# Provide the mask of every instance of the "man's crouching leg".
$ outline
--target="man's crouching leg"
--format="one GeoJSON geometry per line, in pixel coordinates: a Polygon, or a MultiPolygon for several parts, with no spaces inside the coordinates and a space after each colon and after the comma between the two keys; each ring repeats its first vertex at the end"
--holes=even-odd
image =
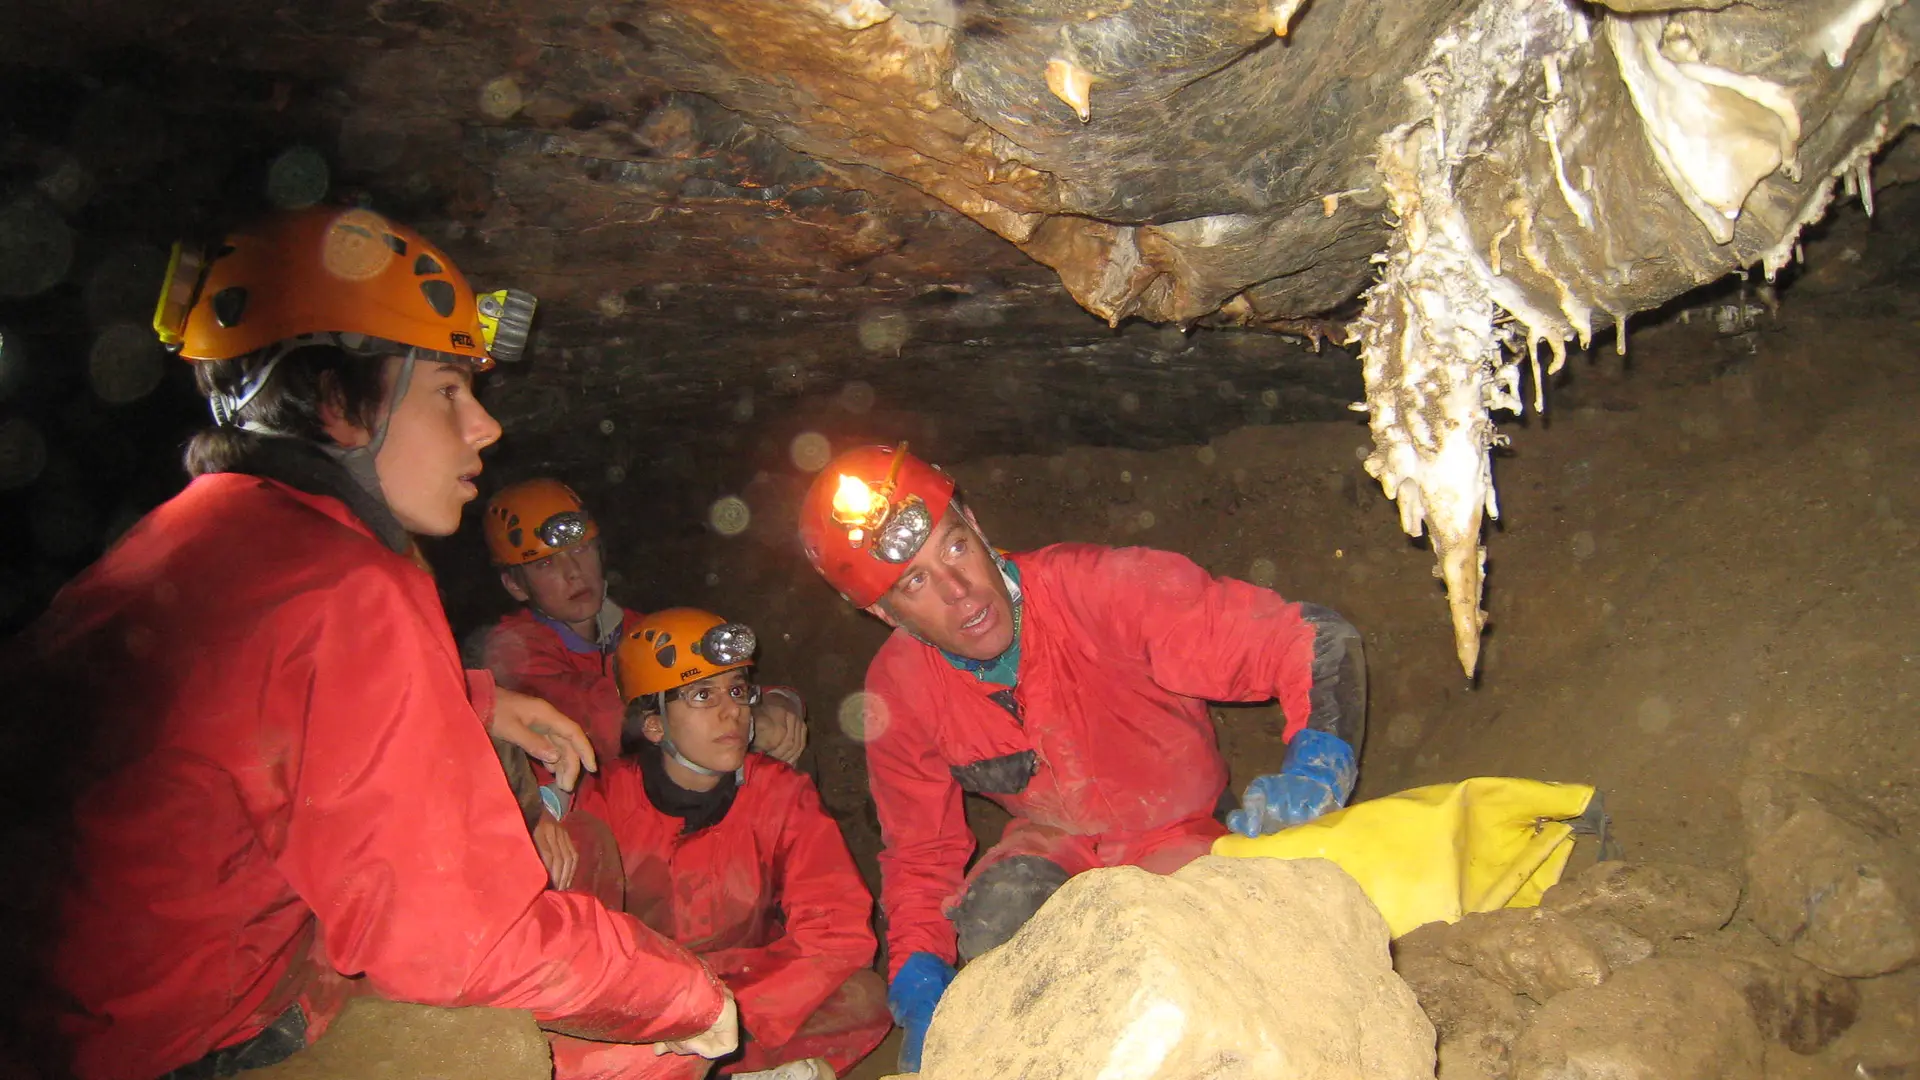
{"type": "Polygon", "coordinates": [[[864,969],[855,972],[804,1021],[791,1040],[776,1046],[756,1041],[749,1026],[740,1058],[722,1068],[722,1073],[742,1080],[754,1080],[753,1074],[778,1075],[777,1067],[812,1060],[823,1060],[836,1076],[846,1074],[882,1042],[895,1025],[886,1005],[887,984],[877,972],[864,969]]]}
{"type": "Polygon", "coordinates": [[[1071,876],[1067,869],[1052,859],[1037,855],[1013,855],[992,863],[975,876],[948,914],[957,933],[957,950],[962,962],[969,961],[1010,939],[1071,876]]]}
{"type": "Polygon", "coordinates": [[[1330,734],[1345,741],[1357,759],[1365,737],[1368,701],[1366,663],[1363,639],[1356,627],[1338,613],[1321,605],[1301,603],[1301,618],[1315,629],[1314,648],[1311,670],[1310,711],[1305,728],[1330,734]]]}

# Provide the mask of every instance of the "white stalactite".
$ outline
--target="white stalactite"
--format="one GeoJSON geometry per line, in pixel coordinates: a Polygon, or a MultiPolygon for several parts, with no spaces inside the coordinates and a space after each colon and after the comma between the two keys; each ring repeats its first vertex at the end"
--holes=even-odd
{"type": "MultiPolygon", "coordinates": [[[[1606,308],[1616,328],[1616,350],[1626,352],[1628,316],[1556,270],[1538,242],[1536,199],[1553,186],[1580,223],[1612,250],[1589,164],[1580,165],[1578,189],[1570,181],[1563,138],[1578,103],[1567,101],[1561,76],[1604,39],[1572,2],[1484,0],[1434,43],[1426,67],[1406,81],[1420,118],[1382,137],[1377,167],[1398,227],[1350,340],[1359,342],[1374,449],[1364,465],[1397,503],[1404,530],[1429,537],[1447,593],[1458,659],[1470,677],[1476,668],[1483,624],[1483,517],[1498,517],[1489,450],[1503,441],[1489,417],[1492,409],[1521,410],[1519,350],[1532,370],[1535,408],[1543,407],[1538,345],[1553,351],[1547,374],[1560,370],[1570,338],[1589,343],[1595,308],[1606,308]],[[1456,182],[1514,115],[1531,109],[1549,146],[1553,175],[1506,201],[1502,220],[1469,222],[1456,198],[1456,182]],[[1557,292],[1551,307],[1501,272],[1508,239],[1522,261],[1557,292]]],[[[1800,118],[1786,90],[1765,80],[1699,62],[1687,40],[1663,41],[1666,16],[1625,17],[1598,15],[1655,159],[1676,193],[1720,244],[1729,243],[1750,192],[1773,172],[1797,180],[1800,118]]],[[[1811,192],[1787,231],[1762,259],[1769,278],[1796,250],[1800,229],[1823,214],[1836,178],[1845,178],[1870,201],[1869,157],[1890,135],[1884,118],[1811,192]]],[[[1849,45],[1860,26],[1849,16],[1835,31],[1849,45]]]]}

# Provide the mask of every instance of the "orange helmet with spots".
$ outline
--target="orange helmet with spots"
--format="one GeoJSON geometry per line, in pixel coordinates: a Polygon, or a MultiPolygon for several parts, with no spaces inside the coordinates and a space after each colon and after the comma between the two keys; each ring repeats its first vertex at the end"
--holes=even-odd
{"type": "Polygon", "coordinates": [[[203,253],[176,244],[153,324],[160,339],[190,361],[232,359],[281,342],[313,335],[354,335],[466,358],[483,371],[497,359],[515,360],[524,347],[535,303],[529,294],[508,290],[479,297],[447,256],[416,231],[363,208],[317,207],[277,214],[228,235],[221,244],[203,253]]]}
{"type": "Polygon", "coordinates": [[[490,553],[496,566],[517,566],[534,562],[598,537],[597,524],[572,489],[557,480],[543,478],[524,481],[504,488],[491,497],[482,521],[490,553]]]}
{"type": "Polygon", "coordinates": [[[727,622],[717,615],[693,608],[675,608],[649,614],[627,631],[618,644],[615,656],[615,674],[623,701],[630,702],[644,696],[667,692],[730,670],[750,666],[757,641],[752,631],[743,624],[727,622]]]}
{"type": "Polygon", "coordinates": [[[850,602],[861,608],[870,606],[895,584],[952,502],[955,486],[950,476],[909,453],[904,442],[896,448],[865,446],[842,453],[817,474],[802,503],[798,533],[806,556],[815,569],[850,602]]]}

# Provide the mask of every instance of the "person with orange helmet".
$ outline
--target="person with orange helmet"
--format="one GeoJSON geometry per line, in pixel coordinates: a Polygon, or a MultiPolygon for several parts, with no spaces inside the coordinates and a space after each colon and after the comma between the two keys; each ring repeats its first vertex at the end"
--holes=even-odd
{"type": "MultiPolygon", "coordinates": [[[[572,488],[552,478],[535,478],[504,487],[490,498],[482,519],[489,553],[506,591],[524,607],[490,629],[483,644],[484,662],[502,685],[544,698],[583,724],[600,760],[616,758],[622,751],[622,701],[613,679],[612,658],[624,628],[639,624],[640,615],[612,600],[608,595],[598,523],[572,488]]],[[[756,709],[757,750],[791,764],[805,748],[804,706],[796,690],[772,687],[756,709]]]]}
{"type": "Polygon", "coordinates": [[[486,672],[466,672],[414,537],[453,533],[500,427],[473,396],[473,376],[522,343],[533,301],[516,292],[477,297],[448,257],[421,234],[364,209],[319,208],[277,215],[231,234],[203,255],[177,248],[155,321],[161,337],[190,361],[217,423],[188,446],[189,485],[139,522],[4,653],[17,714],[48,718],[34,733],[35,802],[12,823],[60,854],[49,888],[8,907],[9,941],[40,946],[37,1031],[47,1039],[45,1073],[101,1080],[221,1075],[282,1060],[324,1030],[349,991],[435,1005],[522,1008],[557,1031],[717,1056],[733,1048],[736,1015],[726,988],[683,947],[588,896],[551,891],[488,735],[510,735],[569,780],[595,758],[580,729],[546,703],[497,687],[486,672]]]}
{"type": "Polygon", "coordinates": [[[1149,549],[1060,544],[1010,556],[991,548],[949,476],[901,447],[849,449],[819,471],[803,500],[798,531],[806,559],[846,599],[896,628],[867,669],[864,717],[870,787],[882,831],[882,904],[887,920],[889,1004],[905,1032],[901,1068],[913,1072],[936,1004],[961,963],[1007,940],[1073,873],[1122,863],[1166,873],[1207,852],[1226,827],[1258,835],[1343,805],[1354,783],[1365,718],[1365,663],[1359,632],[1328,608],[1288,602],[1265,588],[1211,576],[1185,556],[1149,549]],[[1229,815],[1228,774],[1205,703],[1278,699],[1286,717],[1287,758],[1279,773],[1256,779],[1229,815]],[[1013,816],[1001,839],[967,869],[975,845],[962,808],[964,791],[992,798],[1013,816]]]}
{"type": "MultiPolygon", "coordinates": [[[[610,821],[626,871],[626,910],[700,956],[733,993],[739,1014],[743,1052],[720,1070],[740,1080],[831,1080],[869,1054],[892,1029],[882,979],[869,967],[878,944],[869,926],[872,900],[834,820],[824,811],[811,780],[780,761],[750,750],[755,725],[754,632],[709,612],[677,607],[634,620],[620,636],[613,663],[634,739],[630,755],[606,764],[582,803],[610,821]]],[[[648,1076],[633,1049],[555,1040],[556,1071],[562,1076],[592,1072],[648,1076]]]]}

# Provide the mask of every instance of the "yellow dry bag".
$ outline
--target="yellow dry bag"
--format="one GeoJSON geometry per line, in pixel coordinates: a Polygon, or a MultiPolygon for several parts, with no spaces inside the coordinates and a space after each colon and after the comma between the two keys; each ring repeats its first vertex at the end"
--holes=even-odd
{"type": "Polygon", "coordinates": [[[1382,913],[1395,937],[1431,921],[1453,922],[1468,913],[1537,905],[1544,891],[1558,881],[1572,852],[1577,821],[1596,832],[1603,818],[1592,786],[1484,776],[1453,784],[1422,787],[1352,805],[1306,824],[1256,839],[1230,834],[1214,842],[1213,854],[1237,857],[1328,858],[1355,878],[1382,913]]]}

